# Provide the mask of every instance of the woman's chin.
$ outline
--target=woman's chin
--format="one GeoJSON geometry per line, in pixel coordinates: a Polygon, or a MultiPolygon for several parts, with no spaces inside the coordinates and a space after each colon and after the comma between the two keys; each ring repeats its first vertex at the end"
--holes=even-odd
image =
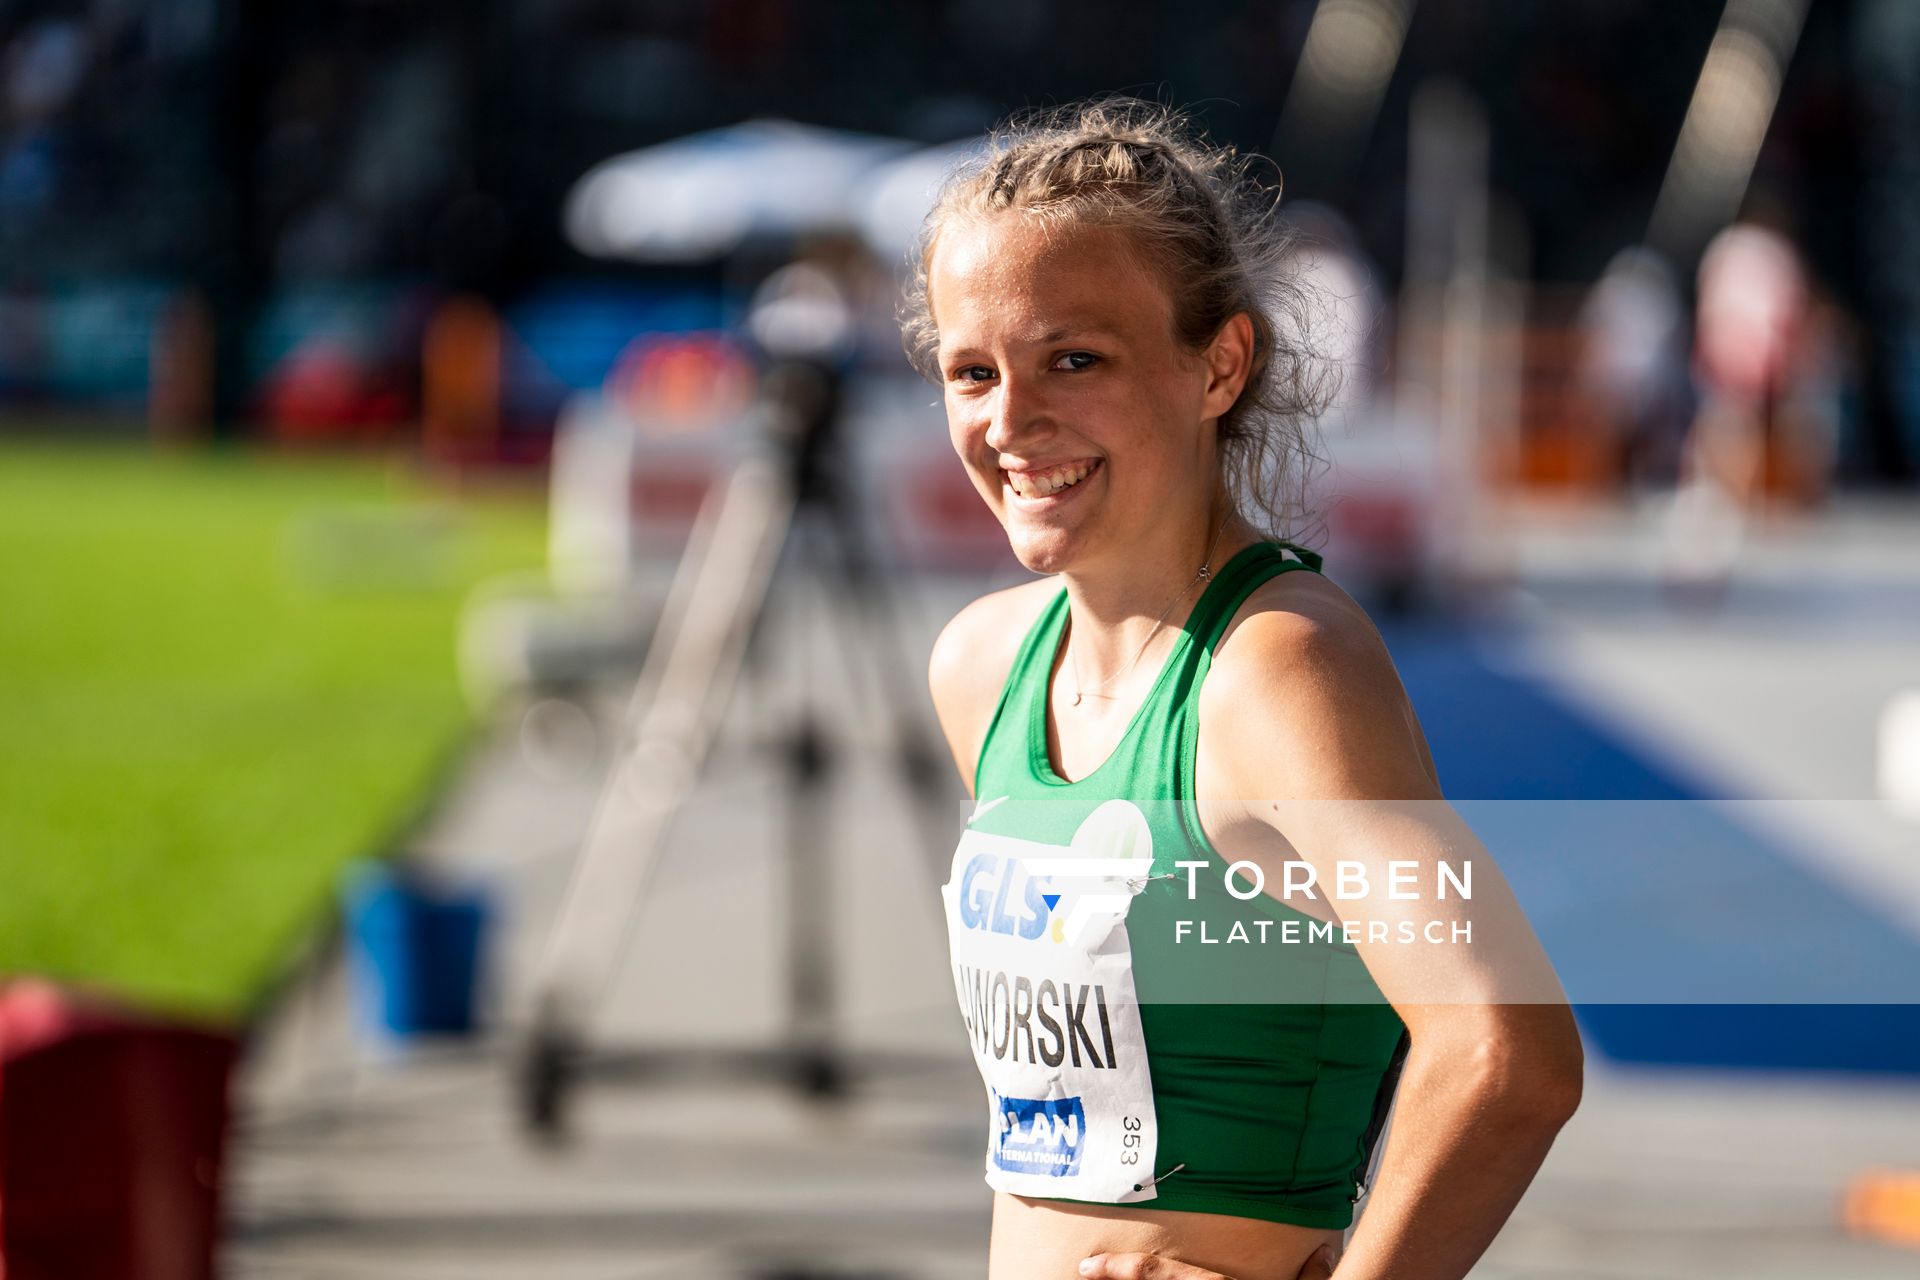
{"type": "Polygon", "coordinates": [[[1014,555],[1028,571],[1040,574],[1057,574],[1070,565],[1078,542],[1068,531],[1053,527],[1035,528],[1026,526],[1017,518],[1008,525],[1009,542],[1014,555]]]}

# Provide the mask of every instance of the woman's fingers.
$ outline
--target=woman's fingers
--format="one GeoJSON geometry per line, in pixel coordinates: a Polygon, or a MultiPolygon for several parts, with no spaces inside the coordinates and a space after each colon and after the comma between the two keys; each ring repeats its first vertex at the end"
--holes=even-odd
{"type": "Polygon", "coordinates": [[[1092,1280],[1231,1280],[1214,1272],[1148,1253],[1104,1253],[1090,1256],[1080,1263],[1079,1274],[1092,1280]]]}
{"type": "Polygon", "coordinates": [[[1338,1250],[1334,1245],[1328,1244],[1320,1247],[1309,1257],[1298,1274],[1297,1280],[1330,1280],[1333,1275],[1338,1256],[1338,1250]]]}
{"type": "MultiPolygon", "coordinates": [[[[1217,1273],[1149,1253],[1108,1253],[1090,1256],[1081,1262],[1078,1273],[1089,1280],[1230,1280],[1217,1273]]],[[[1333,1277],[1339,1251],[1336,1245],[1328,1244],[1317,1248],[1303,1265],[1295,1280],[1329,1280],[1333,1277]]]]}

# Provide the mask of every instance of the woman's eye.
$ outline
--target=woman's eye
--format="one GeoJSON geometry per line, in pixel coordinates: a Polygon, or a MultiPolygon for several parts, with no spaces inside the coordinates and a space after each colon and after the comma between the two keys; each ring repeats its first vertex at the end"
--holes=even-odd
{"type": "Polygon", "coordinates": [[[1099,357],[1087,352],[1071,352],[1060,357],[1056,363],[1056,367],[1064,363],[1070,371],[1081,371],[1092,367],[1099,362],[1099,357]]]}
{"type": "Polygon", "coordinates": [[[992,376],[992,370],[982,366],[967,366],[955,370],[952,376],[954,380],[966,383],[976,383],[992,376]]]}

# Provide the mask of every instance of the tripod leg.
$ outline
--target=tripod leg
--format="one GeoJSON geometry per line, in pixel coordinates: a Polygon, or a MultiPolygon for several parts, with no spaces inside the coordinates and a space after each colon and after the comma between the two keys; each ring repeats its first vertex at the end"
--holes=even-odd
{"type": "MultiPolygon", "coordinates": [[[[785,856],[782,863],[786,904],[786,976],[788,1025],[783,1060],[790,1082],[814,1099],[838,1096],[846,1083],[835,1048],[836,1006],[833,923],[837,910],[831,817],[834,752],[823,727],[815,662],[820,630],[811,614],[823,595],[813,534],[818,532],[803,500],[795,519],[788,581],[813,571],[813,579],[795,584],[802,589],[781,593],[782,650],[795,666],[788,680],[801,693],[784,744],[787,815],[781,829],[785,856]]],[[[756,632],[772,623],[771,610],[762,615],[756,632]]]]}
{"type": "Polygon", "coordinates": [[[719,504],[684,562],[669,599],[673,626],[657,634],[638,682],[634,706],[639,715],[632,739],[612,764],[537,980],[531,1041],[522,1057],[522,1117],[537,1131],[552,1135],[561,1128],[562,1106],[591,1017],[620,957],[668,827],[697,776],[740,666],[747,637],[763,605],[793,516],[794,492],[789,469],[777,458],[758,453],[741,462],[711,502],[719,504]]]}
{"type": "Polygon", "coordinates": [[[879,702],[896,761],[913,803],[927,861],[936,885],[945,882],[953,843],[960,829],[953,790],[946,783],[945,753],[925,718],[911,709],[925,702],[924,681],[906,665],[899,645],[901,610],[894,585],[873,566],[851,507],[834,485],[823,494],[848,603],[857,618],[860,644],[881,691],[879,702]]]}
{"type": "Polygon", "coordinates": [[[787,836],[789,1047],[793,1081],[806,1093],[817,1097],[840,1094],[844,1081],[834,1050],[835,1000],[831,922],[834,909],[832,852],[829,823],[832,756],[816,717],[809,711],[798,721],[790,747],[790,817],[787,836]]]}

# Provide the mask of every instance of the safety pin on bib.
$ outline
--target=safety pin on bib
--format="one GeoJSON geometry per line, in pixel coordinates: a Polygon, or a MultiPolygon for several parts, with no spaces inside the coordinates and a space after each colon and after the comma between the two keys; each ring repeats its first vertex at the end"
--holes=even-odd
{"type": "Polygon", "coordinates": [[[1152,1186],[1160,1180],[1171,1176],[1186,1167],[1185,1162],[1181,1162],[1163,1173],[1150,1177],[1143,1183],[1135,1183],[1132,1188],[1136,1192],[1144,1190],[1152,1186]]]}

